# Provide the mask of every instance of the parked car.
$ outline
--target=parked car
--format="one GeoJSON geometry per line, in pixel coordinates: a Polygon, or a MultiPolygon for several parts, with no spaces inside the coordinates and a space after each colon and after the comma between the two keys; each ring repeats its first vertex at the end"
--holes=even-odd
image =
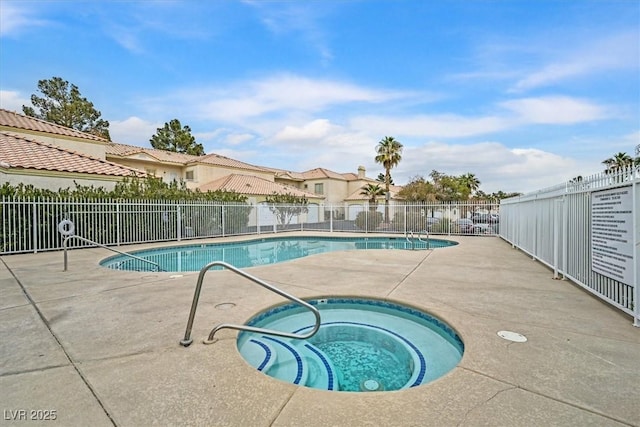
{"type": "Polygon", "coordinates": [[[468,234],[473,233],[473,230],[474,224],[472,220],[467,218],[462,218],[455,220],[454,224],[457,229],[458,232],[464,234],[468,234]]]}
{"type": "Polygon", "coordinates": [[[439,218],[431,217],[427,217],[426,220],[426,227],[425,227],[427,231],[431,232],[433,227],[440,222],[440,219],[439,218]]]}
{"type": "Polygon", "coordinates": [[[481,223],[490,224],[499,223],[499,215],[495,214],[479,213],[474,213],[471,217],[472,222],[477,223],[481,223]]]}
{"type": "Polygon", "coordinates": [[[496,232],[492,225],[484,223],[475,223],[470,219],[466,218],[456,219],[455,224],[458,229],[458,232],[464,234],[492,234],[496,232]]]}

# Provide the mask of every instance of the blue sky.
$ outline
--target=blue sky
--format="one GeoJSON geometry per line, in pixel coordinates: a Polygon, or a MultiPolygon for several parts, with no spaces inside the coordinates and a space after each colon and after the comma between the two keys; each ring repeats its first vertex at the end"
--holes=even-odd
{"type": "Polygon", "coordinates": [[[175,118],[188,127],[205,150],[253,164],[302,172],[319,166],[338,172],[355,172],[362,164],[371,178],[384,170],[374,162],[376,143],[390,135],[404,144],[403,159],[391,174],[398,185],[418,175],[427,176],[433,169],[452,175],[475,173],[483,191],[529,192],[603,170],[602,161],[621,151],[632,155],[640,140],[640,2],[635,0],[429,1],[416,0],[272,1],[0,1],[0,107],[19,112],[37,90],[37,81],[58,76],[76,85],[110,123],[112,141],[146,147],[158,127],[175,118]]]}

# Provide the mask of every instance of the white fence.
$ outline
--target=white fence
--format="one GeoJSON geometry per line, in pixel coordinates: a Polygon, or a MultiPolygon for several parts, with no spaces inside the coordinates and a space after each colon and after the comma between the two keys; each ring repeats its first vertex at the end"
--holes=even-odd
{"type": "MultiPolygon", "coordinates": [[[[261,234],[297,230],[337,232],[344,231],[370,233],[400,233],[462,234],[497,235],[500,227],[497,204],[479,203],[413,204],[389,206],[389,219],[384,218],[384,205],[370,207],[359,205],[310,205],[301,211],[299,206],[280,206],[274,208],[267,205],[229,204],[213,202],[181,202],[126,200],[101,200],[4,198],[0,199],[0,219],[2,227],[0,254],[35,252],[62,249],[63,237],[57,227],[62,220],[73,221],[75,234],[104,245],[115,245],[216,237],[247,234],[261,234]]],[[[86,246],[82,242],[74,241],[75,247],[86,246]]]]}
{"type": "MultiPolygon", "coordinates": [[[[555,277],[563,276],[634,317],[634,325],[640,326],[638,285],[640,270],[640,173],[637,168],[614,174],[603,174],[503,201],[500,205],[487,203],[390,204],[386,219],[384,205],[370,206],[357,204],[327,205],[310,204],[303,211],[297,206],[278,206],[197,202],[126,200],[33,199],[3,197],[0,201],[0,254],[26,253],[62,249],[63,238],[57,227],[62,220],[73,221],[75,234],[104,245],[115,245],[167,241],[249,234],[263,234],[297,230],[308,231],[416,234],[427,232],[432,235],[470,234],[488,236],[499,236],[553,269],[555,277]]],[[[87,246],[83,242],[74,241],[75,247],[87,246]]]]}
{"type": "Polygon", "coordinates": [[[558,278],[560,274],[633,317],[635,326],[640,326],[639,288],[640,268],[640,170],[636,167],[613,174],[599,174],[573,182],[517,197],[503,200],[500,206],[501,218],[500,236],[504,239],[554,270],[554,277],[558,278]]]}

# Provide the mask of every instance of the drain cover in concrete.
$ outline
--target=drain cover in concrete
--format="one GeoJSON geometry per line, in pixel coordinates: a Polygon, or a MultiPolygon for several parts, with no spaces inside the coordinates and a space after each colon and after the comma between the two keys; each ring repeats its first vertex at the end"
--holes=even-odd
{"type": "Polygon", "coordinates": [[[515,332],[509,331],[498,331],[497,335],[506,340],[512,341],[515,342],[526,342],[527,338],[523,335],[515,332]]]}

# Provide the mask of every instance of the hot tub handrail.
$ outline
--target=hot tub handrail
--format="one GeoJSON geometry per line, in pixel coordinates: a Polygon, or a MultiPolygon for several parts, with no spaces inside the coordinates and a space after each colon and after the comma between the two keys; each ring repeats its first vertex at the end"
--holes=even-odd
{"type": "Polygon", "coordinates": [[[258,278],[223,261],[213,261],[202,268],[199,273],[184,338],[179,342],[182,346],[187,347],[194,341],[191,337],[192,328],[199,298],[205,274],[213,267],[217,266],[221,266],[277,294],[310,310],[315,315],[315,324],[312,330],[305,334],[297,334],[243,325],[223,323],[214,327],[210,333],[205,343],[209,344],[215,342],[214,336],[217,331],[224,328],[240,330],[296,339],[306,339],[311,337],[319,330],[321,321],[320,314],[317,308],[306,302],[258,278]]]}
{"type": "Polygon", "coordinates": [[[132,258],[141,261],[154,265],[157,269],[157,271],[163,271],[158,263],[121,251],[107,246],[85,238],[74,234],[65,237],[63,241],[64,263],[64,270],[62,271],[67,271],[68,262],[67,247],[67,243],[69,240],[74,238],[83,241],[109,250],[132,258]]]}

